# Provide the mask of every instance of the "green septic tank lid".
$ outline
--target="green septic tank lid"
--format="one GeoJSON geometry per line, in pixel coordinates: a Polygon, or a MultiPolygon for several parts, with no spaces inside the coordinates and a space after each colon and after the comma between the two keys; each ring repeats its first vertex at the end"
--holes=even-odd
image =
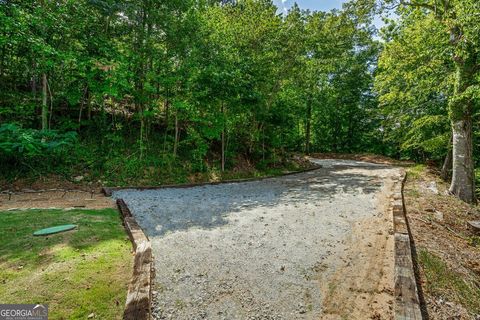
{"type": "Polygon", "coordinates": [[[47,228],[35,231],[33,234],[35,236],[44,236],[57,233],[68,231],[73,229],[77,227],[76,225],[70,224],[66,224],[68,225],[64,225],[47,228]]]}

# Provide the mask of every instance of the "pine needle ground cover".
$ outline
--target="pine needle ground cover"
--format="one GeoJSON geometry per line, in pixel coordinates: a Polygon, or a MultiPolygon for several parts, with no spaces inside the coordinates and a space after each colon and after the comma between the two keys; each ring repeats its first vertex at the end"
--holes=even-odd
{"type": "Polygon", "coordinates": [[[49,305],[49,319],[120,319],[123,311],[128,283],[132,270],[131,244],[123,228],[117,211],[113,209],[97,210],[33,210],[0,212],[0,302],[5,303],[40,303],[49,305]],[[70,223],[78,225],[75,230],[43,237],[33,237],[34,230],[70,223]]]}

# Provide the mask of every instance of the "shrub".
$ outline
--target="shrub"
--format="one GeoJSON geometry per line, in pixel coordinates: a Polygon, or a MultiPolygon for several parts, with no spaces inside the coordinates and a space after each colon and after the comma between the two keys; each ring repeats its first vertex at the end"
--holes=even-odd
{"type": "Polygon", "coordinates": [[[23,169],[23,167],[43,169],[47,169],[66,160],[70,152],[77,142],[77,134],[74,132],[61,133],[53,130],[39,130],[22,128],[12,123],[9,123],[0,125],[0,158],[2,162],[16,169],[23,169]]]}

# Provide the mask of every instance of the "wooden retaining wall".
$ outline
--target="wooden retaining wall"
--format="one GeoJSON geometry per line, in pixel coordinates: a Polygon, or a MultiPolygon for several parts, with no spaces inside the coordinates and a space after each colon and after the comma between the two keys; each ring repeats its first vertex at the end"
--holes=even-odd
{"type": "Polygon", "coordinates": [[[123,318],[125,320],[151,320],[152,283],[153,285],[154,272],[152,248],[150,241],[136,221],[123,199],[117,199],[117,205],[122,217],[124,226],[132,242],[135,255],[134,261],[133,274],[129,285],[123,318]]]}
{"type": "Polygon", "coordinates": [[[419,293],[415,276],[412,252],[412,239],[406,216],[405,204],[404,200],[403,191],[404,184],[406,180],[406,172],[402,169],[400,180],[395,184],[392,205],[392,209],[394,228],[394,253],[395,257],[394,274],[394,291],[395,303],[394,316],[396,320],[421,320],[422,316],[419,297],[419,293]]]}

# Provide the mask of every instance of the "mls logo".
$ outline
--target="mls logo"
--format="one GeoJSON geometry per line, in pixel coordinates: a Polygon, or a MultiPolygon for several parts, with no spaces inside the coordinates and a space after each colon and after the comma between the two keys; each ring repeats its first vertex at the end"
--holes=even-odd
{"type": "Polygon", "coordinates": [[[48,305],[36,304],[0,304],[0,320],[48,320],[48,305]]]}

